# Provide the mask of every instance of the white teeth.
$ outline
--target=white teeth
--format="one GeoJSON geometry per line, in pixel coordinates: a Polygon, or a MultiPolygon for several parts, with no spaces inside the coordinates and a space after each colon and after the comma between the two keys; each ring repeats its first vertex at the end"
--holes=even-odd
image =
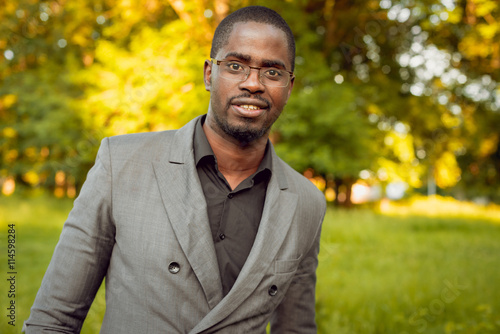
{"type": "Polygon", "coordinates": [[[260,109],[260,108],[254,105],[241,105],[240,107],[245,109],[252,110],[256,110],[260,109]]]}

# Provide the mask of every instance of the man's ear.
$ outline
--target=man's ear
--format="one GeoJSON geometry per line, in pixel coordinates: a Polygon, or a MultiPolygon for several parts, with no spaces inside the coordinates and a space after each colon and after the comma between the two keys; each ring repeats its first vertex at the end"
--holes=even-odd
{"type": "Polygon", "coordinates": [[[212,64],[209,60],[205,60],[204,67],[204,82],[206,91],[210,91],[211,89],[211,78],[212,68],[212,64]]]}

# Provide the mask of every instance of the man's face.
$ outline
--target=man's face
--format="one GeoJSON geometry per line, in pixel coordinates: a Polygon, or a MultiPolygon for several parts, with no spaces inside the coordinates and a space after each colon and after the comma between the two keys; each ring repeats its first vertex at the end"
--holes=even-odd
{"type": "MultiPolygon", "coordinates": [[[[259,80],[258,70],[252,69],[246,81],[233,81],[220,76],[220,67],[207,61],[205,65],[204,77],[206,89],[211,92],[210,104],[208,114],[210,125],[220,136],[236,138],[240,143],[249,143],[269,133],[270,128],[279,116],[287,102],[293,86],[293,80],[285,87],[278,87],[264,86],[259,80]]],[[[288,52],[286,35],[283,31],[267,24],[251,22],[236,23],[225,46],[221,48],[216,56],[216,60],[230,60],[253,66],[273,66],[285,70],[291,71],[290,57],[288,52]]]]}

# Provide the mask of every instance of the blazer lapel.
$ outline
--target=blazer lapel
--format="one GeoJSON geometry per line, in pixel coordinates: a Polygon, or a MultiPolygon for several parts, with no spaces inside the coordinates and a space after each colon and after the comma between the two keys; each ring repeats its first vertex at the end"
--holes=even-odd
{"type": "Polygon", "coordinates": [[[176,132],[172,141],[169,155],[164,154],[159,156],[158,160],[154,161],[153,165],[161,196],[170,221],[179,243],[203,289],[210,308],[215,307],[222,298],[222,288],[215,250],[208,221],[206,203],[197,173],[193,155],[193,137],[196,119],[176,132]]]}
{"type": "Polygon", "coordinates": [[[272,148],[273,158],[273,174],[268,185],[262,217],[254,244],[248,257],[234,285],[230,291],[215,308],[210,311],[202,320],[190,333],[199,333],[211,327],[229,316],[255,289],[264,276],[275,257],[283,242],[290,227],[296,207],[298,195],[285,191],[287,187],[286,178],[280,162],[272,148]]]}

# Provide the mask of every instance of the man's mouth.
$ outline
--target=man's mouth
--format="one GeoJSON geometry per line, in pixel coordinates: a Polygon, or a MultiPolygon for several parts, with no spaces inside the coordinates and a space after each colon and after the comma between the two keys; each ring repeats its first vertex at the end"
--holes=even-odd
{"type": "Polygon", "coordinates": [[[262,109],[254,105],[240,105],[239,107],[249,110],[257,110],[262,109]]]}
{"type": "Polygon", "coordinates": [[[244,118],[256,118],[261,116],[266,113],[270,106],[268,102],[261,98],[253,98],[245,96],[240,97],[232,98],[231,102],[232,108],[237,115],[244,118]]]}
{"type": "Polygon", "coordinates": [[[256,118],[262,115],[266,112],[267,108],[262,108],[258,106],[249,104],[245,104],[237,105],[239,104],[234,104],[233,103],[232,108],[236,113],[238,115],[241,117],[248,118],[256,118]]]}

